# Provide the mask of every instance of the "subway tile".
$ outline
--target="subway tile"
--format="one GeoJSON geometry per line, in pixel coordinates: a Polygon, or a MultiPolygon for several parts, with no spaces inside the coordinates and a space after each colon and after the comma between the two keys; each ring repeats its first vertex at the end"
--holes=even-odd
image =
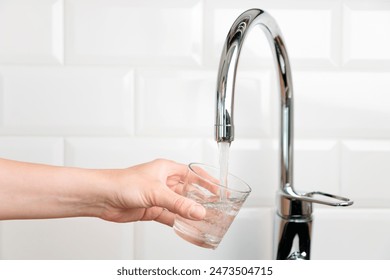
{"type": "Polygon", "coordinates": [[[303,9],[301,10],[271,10],[270,12],[279,24],[289,48],[289,53],[292,59],[303,59],[319,59],[330,60],[332,59],[331,52],[332,36],[331,32],[332,22],[332,11],[329,9],[320,10],[322,9],[303,9]]]}
{"type": "Polygon", "coordinates": [[[350,72],[295,72],[294,78],[295,108],[295,132],[296,137],[314,137],[335,138],[339,137],[348,138],[381,138],[390,136],[390,127],[387,121],[390,117],[390,112],[387,105],[390,100],[390,95],[383,89],[387,88],[390,77],[390,73],[350,72]]]}
{"type": "Polygon", "coordinates": [[[339,209],[321,209],[315,210],[315,217],[313,223],[312,254],[312,259],[323,260],[390,260],[390,242],[388,237],[390,234],[390,209],[352,209],[341,208],[339,209]]]}
{"type": "MultiPolygon", "coordinates": [[[[206,136],[212,139],[214,131],[215,117],[216,82],[216,72],[195,71],[149,70],[139,72],[137,83],[137,135],[197,136],[206,136]]],[[[270,95],[270,74],[266,72],[239,72],[236,85],[236,99],[235,113],[236,135],[251,136],[270,135],[272,128],[270,119],[271,117],[272,99],[270,95]]]]}
{"type": "Polygon", "coordinates": [[[338,195],[340,191],[340,161],[340,149],[338,143],[333,140],[302,140],[300,139],[294,142],[294,185],[296,190],[305,192],[316,191],[321,191],[327,193],[338,195]]]}
{"type": "MultiPolygon", "coordinates": [[[[212,26],[212,30],[207,35],[207,41],[214,51],[213,56],[214,60],[219,59],[220,53],[227,34],[231,26],[237,17],[243,12],[248,9],[257,7],[267,11],[270,15],[274,17],[280,28],[284,38],[290,57],[295,65],[307,64],[307,60],[316,61],[316,64],[325,65],[333,65],[337,51],[334,47],[337,42],[337,34],[334,24],[334,16],[337,11],[337,6],[334,2],[318,1],[314,3],[310,1],[295,1],[290,3],[277,1],[264,1],[261,7],[258,7],[258,2],[250,0],[238,1],[222,1],[210,2],[206,4],[209,12],[206,15],[208,26],[212,26]]],[[[247,38],[243,49],[242,60],[243,65],[252,65],[255,63],[261,66],[264,59],[271,59],[272,55],[267,41],[263,33],[260,29],[253,29],[247,38]]]]}
{"type": "Polygon", "coordinates": [[[212,135],[214,123],[214,104],[216,96],[215,91],[216,77],[210,73],[203,73],[199,71],[185,71],[155,70],[139,72],[137,82],[137,105],[136,110],[137,114],[136,121],[137,127],[136,131],[137,135],[153,135],[186,136],[186,135],[197,136],[212,135]]]}
{"type": "Polygon", "coordinates": [[[0,157],[3,158],[21,161],[49,164],[56,165],[63,165],[64,157],[64,146],[62,138],[46,137],[0,137],[0,157]]]}
{"type": "Polygon", "coordinates": [[[122,168],[146,162],[159,158],[164,158],[183,163],[201,161],[201,157],[202,141],[195,139],[143,138],[67,138],[65,142],[66,156],[66,165],[87,167],[92,168],[122,168]]]}
{"type": "Polygon", "coordinates": [[[117,224],[91,218],[70,218],[66,219],[38,220],[8,221],[1,221],[1,236],[0,240],[1,250],[1,259],[7,259],[40,260],[45,259],[49,260],[53,259],[62,260],[78,260],[89,259],[93,260],[100,259],[106,260],[129,259],[133,259],[133,224],[117,224]]]}
{"type": "Polygon", "coordinates": [[[138,1],[104,0],[100,1],[86,0],[68,0],[66,4],[66,62],[70,64],[86,63],[91,64],[148,64],[154,65],[158,64],[169,65],[194,65],[199,64],[201,58],[202,38],[202,6],[200,0],[187,0],[183,1],[171,0],[162,2],[157,0],[147,1],[138,1]]]}
{"type": "Polygon", "coordinates": [[[136,242],[135,259],[165,259],[169,260],[178,259],[190,259],[205,260],[212,259],[216,260],[221,259],[272,259],[272,244],[273,210],[266,208],[243,208],[237,216],[217,249],[213,250],[198,247],[185,241],[175,234],[172,228],[152,222],[136,224],[135,234],[136,242]]]}
{"type": "Polygon", "coordinates": [[[103,135],[107,134],[114,135],[128,135],[132,133],[133,125],[133,74],[129,69],[115,68],[94,68],[84,67],[80,68],[68,67],[1,67],[0,72],[2,83],[0,91],[2,95],[2,105],[0,133],[5,134],[42,135],[103,135]]]}
{"type": "Polygon", "coordinates": [[[61,64],[63,61],[63,0],[39,0],[34,2],[27,0],[2,0],[0,3],[0,63],[19,64],[61,64]]]}
{"type": "Polygon", "coordinates": [[[342,150],[341,172],[342,174],[342,187],[343,193],[348,194],[355,202],[356,206],[365,207],[388,207],[390,204],[390,190],[388,187],[388,182],[390,150],[390,141],[386,140],[350,140],[348,141],[343,141],[342,150]]]}
{"type": "Polygon", "coordinates": [[[386,62],[389,66],[390,56],[388,50],[390,47],[390,36],[388,31],[390,28],[390,3],[387,1],[372,1],[368,2],[360,1],[346,1],[343,6],[344,24],[344,48],[343,52],[344,56],[344,62],[353,63],[364,61],[374,61],[377,63],[381,63],[386,62]]]}

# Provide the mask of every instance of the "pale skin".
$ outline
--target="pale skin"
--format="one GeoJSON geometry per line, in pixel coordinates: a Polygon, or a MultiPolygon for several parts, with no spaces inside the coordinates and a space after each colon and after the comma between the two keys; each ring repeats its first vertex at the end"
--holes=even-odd
{"type": "Polygon", "coordinates": [[[96,217],[107,221],[116,222],[155,221],[171,226],[173,225],[175,214],[195,220],[202,220],[207,212],[203,207],[195,202],[180,195],[183,186],[182,182],[188,166],[170,160],[160,159],[123,169],[91,169],[45,165],[0,159],[0,220],[23,219],[39,219],[77,217],[96,217]]]}

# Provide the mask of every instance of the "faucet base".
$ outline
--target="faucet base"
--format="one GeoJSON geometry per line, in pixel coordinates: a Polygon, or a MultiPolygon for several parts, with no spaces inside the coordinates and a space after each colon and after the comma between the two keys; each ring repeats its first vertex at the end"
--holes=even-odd
{"type": "Polygon", "coordinates": [[[287,219],[282,217],[276,213],[275,222],[275,233],[279,233],[279,236],[275,236],[275,241],[274,239],[275,247],[274,258],[278,260],[310,260],[312,217],[306,217],[303,219],[287,219]]]}

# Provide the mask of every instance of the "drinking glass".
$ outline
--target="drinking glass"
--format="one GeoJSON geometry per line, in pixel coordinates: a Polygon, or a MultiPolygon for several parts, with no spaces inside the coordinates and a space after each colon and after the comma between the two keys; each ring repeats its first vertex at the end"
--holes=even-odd
{"type": "Polygon", "coordinates": [[[192,163],[188,165],[188,170],[184,182],[183,191],[183,195],[199,203],[205,207],[206,211],[206,215],[204,219],[199,221],[190,220],[177,215],[176,216],[173,228],[178,235],[185,240],[194,244],[205,248],[216,249],[251,191],[251,188],[243,181],[237,177],[229,173],[226,178],[220,179],[220,169],[218,168],[199,163],[192,163]],[[226,182],[226,186],[219,183],[222,181],[226,182]]]}

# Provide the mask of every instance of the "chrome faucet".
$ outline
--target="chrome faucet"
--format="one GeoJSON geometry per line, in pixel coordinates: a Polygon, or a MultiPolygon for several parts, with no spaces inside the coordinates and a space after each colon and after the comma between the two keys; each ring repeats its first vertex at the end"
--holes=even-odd
{"type": "Polygon", "coordinates": [[[264,32],[270,44],[276,66],[277,75],[279,79],[278,86],[281,98],[280,162],[280,187],[277,193],[277,206],[275,222],[274,243],[274,259],[310,259],[311,232],[312,226],[312,203],[318,203],[333,206],[348,206],[353,204],[352,200],[342,197],[317,191],[309,192],[297,192],[293,185],[293,90],[290,64],[282,35],[276,21],[265,11],[258,9],[250,9],[239,16],[233,24],[227,36],[222,53],[219,67],[217,85],[216,113],[215,136],[217,142],[226,142],[230,144],[234,139],[234,91],[237,68],[241,49],[247,34],[253,27],[258,25],[264,32]]]}

